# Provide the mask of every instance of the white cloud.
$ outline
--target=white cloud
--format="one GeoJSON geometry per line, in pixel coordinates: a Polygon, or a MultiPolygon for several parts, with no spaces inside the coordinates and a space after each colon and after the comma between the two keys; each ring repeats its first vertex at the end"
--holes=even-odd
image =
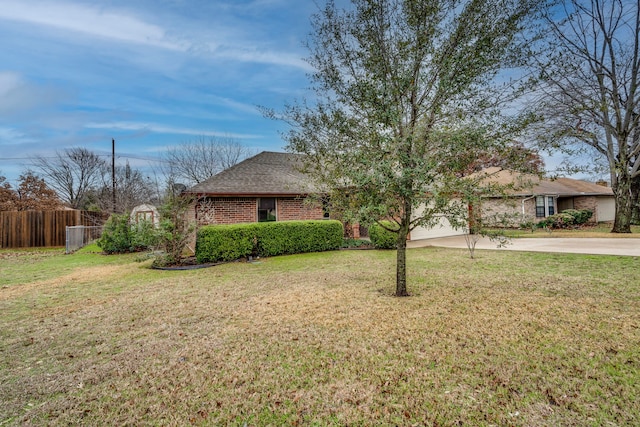
{"type": "Polygon", "coordinates": [[[18,73],[10,72],[0,72],[0,97],[5,97],[9,92],[23,84],[23,81],[18,73]]]}
{"type": "Polygon", "coordinates": [[[10,20],[48,26],[69,31],[78,32],[92,36],[139,44],[148,45],[175,50],[186,50],[187,46],[173,41],[168,38],[165,30],[159,26],[145,22],[135,17],[119,12],[104,11],[105,9],[66,2],[10,0],[4,0],[0,9],[0,19],[10,20]]]}
{"type": "Polygon", "coordinates": [[[3,145],[18,144],[22,143],[29,142],[26,137],[23,133],[13,128],[5,127],[0,127],[0,144],[3,145]]]}
{"type": "Polygon", "coordinates": [[[47,0],[26,1],[22,0],[4,0],[0,8],[0,19],[45,26],[76,33],[81,33],[88,36],[128,43],[158,47],[170,50],[187,52],[199,56],[208,56],[241,62],[260,63],[299,68],[309,72],[311,68],[301,59],[300,55],[260,48],[261,40],[246,39],[237,31],[225,25],[217,24],[215,32],[199,27],[191,28],[181,27],[168,29],[154,23],[148,22],[127,12],[103,7],[47,0]]]}
{"type": "Polygon", "coordinates": [[[58,102],[66,96],[61,90],[52,87],[35,85],[23,79],[21,75],[17,73],[4,71],[6,72],[0,72],[0,113],[5,116],[0,118],[1,120],[24,111],[32,111],[35,109],[54,104],[58,102]]]}
{"type": "Polygon", "coordinates": [[[206,136],[231,137],[242,139],[252,139],[261,138],[261,135],[225,133],[227,132],[208,131],[200,129],[173,127],[153,123],[131,122],[108,122],[106,123],[89,123],[85,125],[86,128],[95,129],[107,129],[131,131],[143,131],[156,133],[160,133],[184,135],[206,136]]]}
{"type": "Polygon", "coordinates": [[[217,56],[242,62],[251,62],[299,68],[308,72],[313,71],[313,68],[298,55],[294,54],[272,51],[257,51],[259,50],[245,48],[241,46],[232,46],[234,47],[217,52],[217,56]]]}

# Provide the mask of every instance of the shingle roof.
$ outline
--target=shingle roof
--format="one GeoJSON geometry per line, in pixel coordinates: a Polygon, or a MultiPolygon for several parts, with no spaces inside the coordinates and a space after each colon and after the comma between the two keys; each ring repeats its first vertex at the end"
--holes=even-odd
{"type": "Polygon", "coordinates": [[[277,152],[262,152],[257,155],[245,160],[230,168],[223,171],[203,182],[187,190],[188,193],[205,194],[211,196],[225,196],[302,195],[314,192],[309,178],[299,171],[301,164],[302,155],[277,152]]]}
{"type": "Polygon", "coordinates": [[[521,186],[512,192],[516,195],[524,196],[537,195],[557,195],[562,197],[579,196],[613,196],[612,188],[585,181],[568,178],[542,179],[534,175],[524,174],[506,170],[500,170],[500,168],[489,168],[479,172],[487,176],[486,181],[501,185],[507,185],[513,183],[522,183],[521,186]]]}

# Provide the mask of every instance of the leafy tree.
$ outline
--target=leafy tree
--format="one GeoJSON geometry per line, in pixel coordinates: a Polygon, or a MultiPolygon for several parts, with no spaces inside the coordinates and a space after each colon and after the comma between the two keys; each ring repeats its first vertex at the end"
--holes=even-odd
{"type": "Polygon", "coordinates": [[[56,192],[47,186],[44,180],[33,173],[33,172],[29,171],[19,177],[19,186],[17,190],[18,197],[17,206],[18,210],[55,210],[62,209],[63,205],[56,192]]]}
{"type": "Polygon", "coordinates": [[[250,150],[245,147],[236,139],[232,137],[206,137],[202,136],[196,139],[171,148],[166,152],[167,174],[172,181],[193,185],[204,181],[222,171],[238,163],[253,154],[250,150]]]}
{"type": "Polygon", "coordinates": [[[310,63],[315,69],[312,77],[318,100],[287,107],[284,115],[292,127],[285,136],[290,150],[306,154],[306,170],[331,192],[332,203],[340,203],[348,214],[361,221],[374,222],[397,233],[396,296],[408,295],[406,284],[406,240],[410,231],[418,226],[433,227],[442,216],[461,217],[468,208],[454,198],[460,182],[460,174],[469,164],[460,164],[466,152],[479,152],[512,136],[520,124],[516,123],[507,130],[498,111],[514,95],[515,85],[511,83],[496,84],[496,75],[506,67],[520,65],[522,49],[518,35],[532,10],[531,3],[515,0],[354,0],[349,8],[341,9],[331,0],[313,19],[313,32],[309,43],[310,63]]]}
{"type": "Polygon", "coordinates": [[[640,56],[640,4],[636,1],[614,0],[558,0],[557,7],[550,8],[547,15],[549,37],[546,49],[547,55],[536,64],[542,81],[540,101],[534,106],[544,119],[544,125],[538,135],[545,147],[561,149],[575,156],[575,151],[596,152],[606,160],[616,203],[615,219],[612,232],[629,234],[633,205],[632,183],[640,177],[640,94],[639,90],[640,56]]]}
{"type": "Polygon", "coordinates": [[[52,158],[41,156],[35,158],[33,165],[50,186],[58,193],[59,197],[71,207],[75,209],[82,209],[88,201],[89,192],[99,185],[103,168],[107,165],[98,155],[84,148],[77,147],[60,151],[52,158]]]}
{"type": "Polygon", "coordinates": [[[466,175],[491,167],[499,167],[506,170],[516,170],[520,172],[536,174],[544,174],[545,164],[541,155],[536,151],[527,147],[521,141],[506,141],[509,143],[505,146],[491,147],[491,150],[479,152],[469,151],[460,155],[471,157],[465,161],[470,165],[463,173],[466,175]]]}
{"type": "Polygon", "coordinates": [[[51,210],[63,209],[63,205],[56,192],[49,188],[46,183],[32,172],[28,171],[20,176],[18,188],[14,190],[4,177],[0,175],[0,211],[51,210]]]}
{"type": "Polygon", "coordinates": [[[17,210],[17,204],[18,198],[17,193],[13,189],[10,184],[10,183],[6,181],[6,177],[0,175],[0,211],[8,211],[17,210]]]}

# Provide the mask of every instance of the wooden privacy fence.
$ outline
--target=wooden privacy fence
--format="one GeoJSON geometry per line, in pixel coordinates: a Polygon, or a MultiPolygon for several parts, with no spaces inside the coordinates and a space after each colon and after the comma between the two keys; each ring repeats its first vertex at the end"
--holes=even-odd
{"type": "Polygon", "coordinates": [[[55,211],[0,211],[0,248],[50,247],[65,246],[66,236],[66,227],[80,225],[94,226],[104,224],[107,215],[103,213],[74,210],[59,210],[55,211]]]}

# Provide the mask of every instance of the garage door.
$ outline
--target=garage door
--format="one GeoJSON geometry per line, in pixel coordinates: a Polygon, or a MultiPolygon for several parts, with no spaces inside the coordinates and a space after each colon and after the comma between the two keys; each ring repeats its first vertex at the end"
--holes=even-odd
{"type": "Polygon", "coordinates": [[[597,215],[596,221],[600,222],[609,221],[615,221],[615,199],[612,197],[599,197],[597,200],[597,215]]]}
{"type": "MultiPolygon", "coordinates": [[[[457,230],[452,227],[449,222],[446,218],[441,218],[438,224],[437,224],[432,228],[418,227],[411,232],[410,236],[410,240],[417,240],[441,237],[460,235],[464,234],[464,230],[462,229],[457,230]]],[[[419,210],[416,212],[416,216],[421,215],[423,211],[419,210]]]]}

